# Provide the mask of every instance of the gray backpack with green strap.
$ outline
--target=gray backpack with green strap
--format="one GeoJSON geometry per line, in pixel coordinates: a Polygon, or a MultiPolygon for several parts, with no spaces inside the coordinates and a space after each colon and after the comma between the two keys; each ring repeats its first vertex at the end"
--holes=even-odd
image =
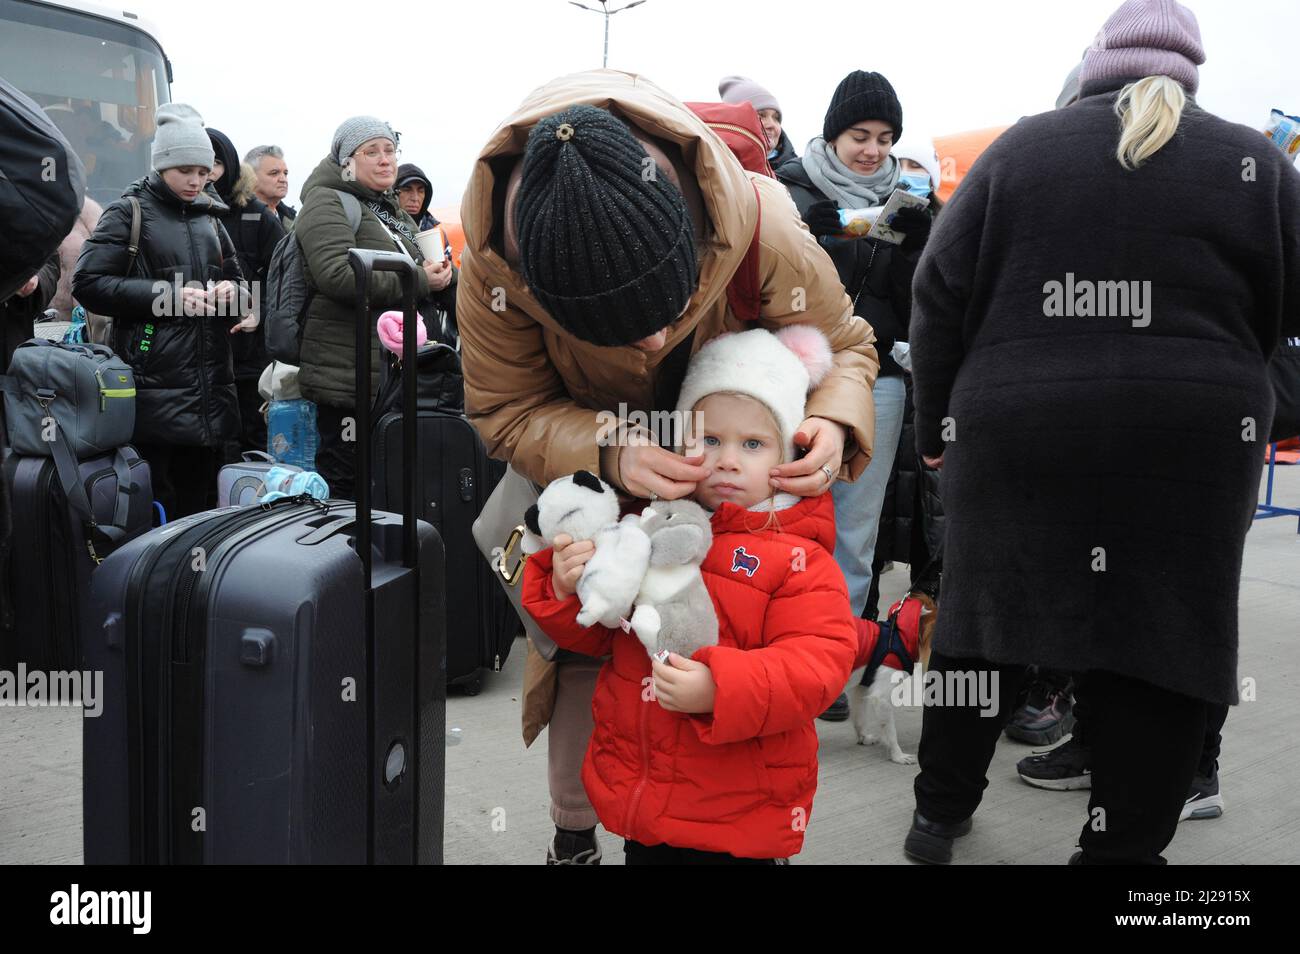
{"type": "Polygon", "coordinates": [[[132,367],[105,346],[97,344],[72,344],[36,338],[22,344],[15,350],[7,375],[0,377],[4,396],[5,424],[10,448],[20,456],[53,457],[57,473],[70,507],[91,532],[91,553],[97,558],[125,537],[133,482],[129,474],[130,462],[121,450],[133,438],[136,389],[132,367]],[[96,522],[77,462],[101,456],[111,457],[118,480],[116,509],[112,526],[96,522]]]}
{"type": "Polygon", "coordinates": [[[4,385],[6,421],[10,445],[16,453],[32,456],[56,456],[54,445],[66,442],[71,456],[78,460],[108,454],[130,441],[134,430],[136,389],[132,367],[105,346],[96,344],[69,344],[37,338],[23,343],[15,350],[4,385]]]}
{"type": "MultiPolygon", "coordinates": [[[[268,270],[263,306],[263,320],[267,352],[272,359],[293,365],[299,365],[301,345],[307,310],[314,295],[307,282],[302,249],[295,231],[290,231],[277,243],[268,270]]],[[[348,193],[330,189],[339,198],[354,236],[360,225],[362,210],[359,199],[348,193]]]]}

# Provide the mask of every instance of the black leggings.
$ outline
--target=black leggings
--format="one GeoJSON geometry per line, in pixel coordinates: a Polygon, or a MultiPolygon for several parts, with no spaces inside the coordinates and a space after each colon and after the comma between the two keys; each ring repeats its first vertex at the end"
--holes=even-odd
{"type": "MultiPolygon", "coordinates": [[[[1221,730],[1225,722],[1229,707],[1224,704],[1206,703],[1206,724],[1196,774],[1201,777],[1209,777],[1214,773],[1222,742],[1221,730]]],[[[1075,741],[1085,747],[1090,747],[1091,741],[1087,723],[1092,719],[1093,704],[1089,691],[1089,681],[1086,677],[1075,680],[1074,693],[1075,702],[1073,711],[1076,719],[1072,734],[1075,741]]]]}
{"type": "MultiPolygon", "coordinates": [[[[1078,840],[1086,864],[1163,864],[1161,853],[1172,839],[1204,746],[1209,703],[1110,672],[1087,672],[1088,742],[1092,764],[1089,815],[1078,840]]],[[[933,651],[928,672],[981,672],[998,675],[997,710],[993,717],[984,717],[978,704],[925,706],[918,760],[921,769],[914,786],[917,810],[928,820],[953,824],[973,815],[988,784],[987,773],[1000,733],[1011,715],[1024,674],[1024,666],[997,666],[980,659],[952,658],[933,651]]]]}
{"type": "Polygon", "coordinates": [[[219,448],[195,446],[179,446],[159,444],[134,444],[136,451],[149,464],[154,498],[161,503],[169,521],[214,508],[217,503],[217,476],[221,465],[222,453],[219,448]]]}
{"type": "Polygon", "coordinates": [[[317,426],[319,438],[315,462],[316,470],[328,483],[332,499],[353,500],[355,491],[356,464],[355,411],[347,409],[318,404],[317,409],[317,426]],[[345,435],[345,421],[350,421],[350,428],[345,435]]]}

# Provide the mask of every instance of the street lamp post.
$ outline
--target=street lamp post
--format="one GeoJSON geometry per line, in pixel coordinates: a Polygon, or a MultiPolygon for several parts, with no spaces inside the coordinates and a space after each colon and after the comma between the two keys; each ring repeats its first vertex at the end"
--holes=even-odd
{"type": "Polygon", "coordinates": [[[602,67],[607,67],[608,63],[609,29],[609,18],[613,15],[646,2],[646,0],[634,0],[622,7],[612,10],[608,9],[608,0],[599,0],[602,9],[598,10],[573,0],[567,0],[573,5],[585,10],[604,15],[604,50],[602,67]]]}

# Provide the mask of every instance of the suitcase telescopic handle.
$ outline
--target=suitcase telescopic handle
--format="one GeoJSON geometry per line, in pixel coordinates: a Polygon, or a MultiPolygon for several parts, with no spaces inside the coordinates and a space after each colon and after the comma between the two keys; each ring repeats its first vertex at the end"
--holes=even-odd
{"type": "Polygon", "coordinates": [[[372,588],[371,443],[371,343],[376,335],[370,304],[370,288],[373,272],[396,272],[401,283],[403,312],[402,441],[403,464],[401,506],[403,519],[402,556],[404,567],[415,567],[417,562],[417,473],[416,452],[417,419],[416,410],[417,386],[416,373],[418,337],[415,331],[418,267],[412,259],[399,253],[352,248],[347,255],[355,276],[358,308],[356,330],[356,411],[357,465],[356,470],[357,548],[363,562],[363,571],[367,589],[372,588]]]}

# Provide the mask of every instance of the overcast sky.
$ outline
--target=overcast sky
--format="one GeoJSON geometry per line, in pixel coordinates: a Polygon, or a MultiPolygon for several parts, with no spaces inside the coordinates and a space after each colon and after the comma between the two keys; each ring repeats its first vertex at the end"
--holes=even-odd
{"type": "MultiPolygon", "coordinates": [[[[123,7],[153,22],[174,68],[173,99],[193,104],[210,124],[227,133],[241,153],[262,141],[282,145],[291,170],[290,201],[296,205],[305,176],[328,151],[334,128],[348,115],[371,113],[390,122],[402,135],[403,160],[419,163],[434,182],[434,206],[458,205],[473,160],[491,132],[532,89],[557,76],[601,66],[603,17],[558,0],[502,0],[275,3],[264,0],[230,0],[210,9],[165,0],[122,0],[123,7]]],[[[941,0],[890,3],[826,0],[650,0],[611,19],[609,67],[645,75],[683,100],[717,100],[717,79],[732,73],[753,77],[772,91],[783,107],[787,130],[799,150],[819,129],[831,93],[842,76],[855,69],[880,71],[891,80],[903,105],[905,138],[1004,124],[1052,108],[1065,77],[1118,2],[1114,0],[941,0]]],[[[1203,0],[1188,4],[1199,20],[1208,61],[1201,69],[1200,105],[1226,118],[1260,128],[1272,106],[1300,114],[1300,84],[1292,71],[1300,25],[1297,0],[1203,0]]]]}

